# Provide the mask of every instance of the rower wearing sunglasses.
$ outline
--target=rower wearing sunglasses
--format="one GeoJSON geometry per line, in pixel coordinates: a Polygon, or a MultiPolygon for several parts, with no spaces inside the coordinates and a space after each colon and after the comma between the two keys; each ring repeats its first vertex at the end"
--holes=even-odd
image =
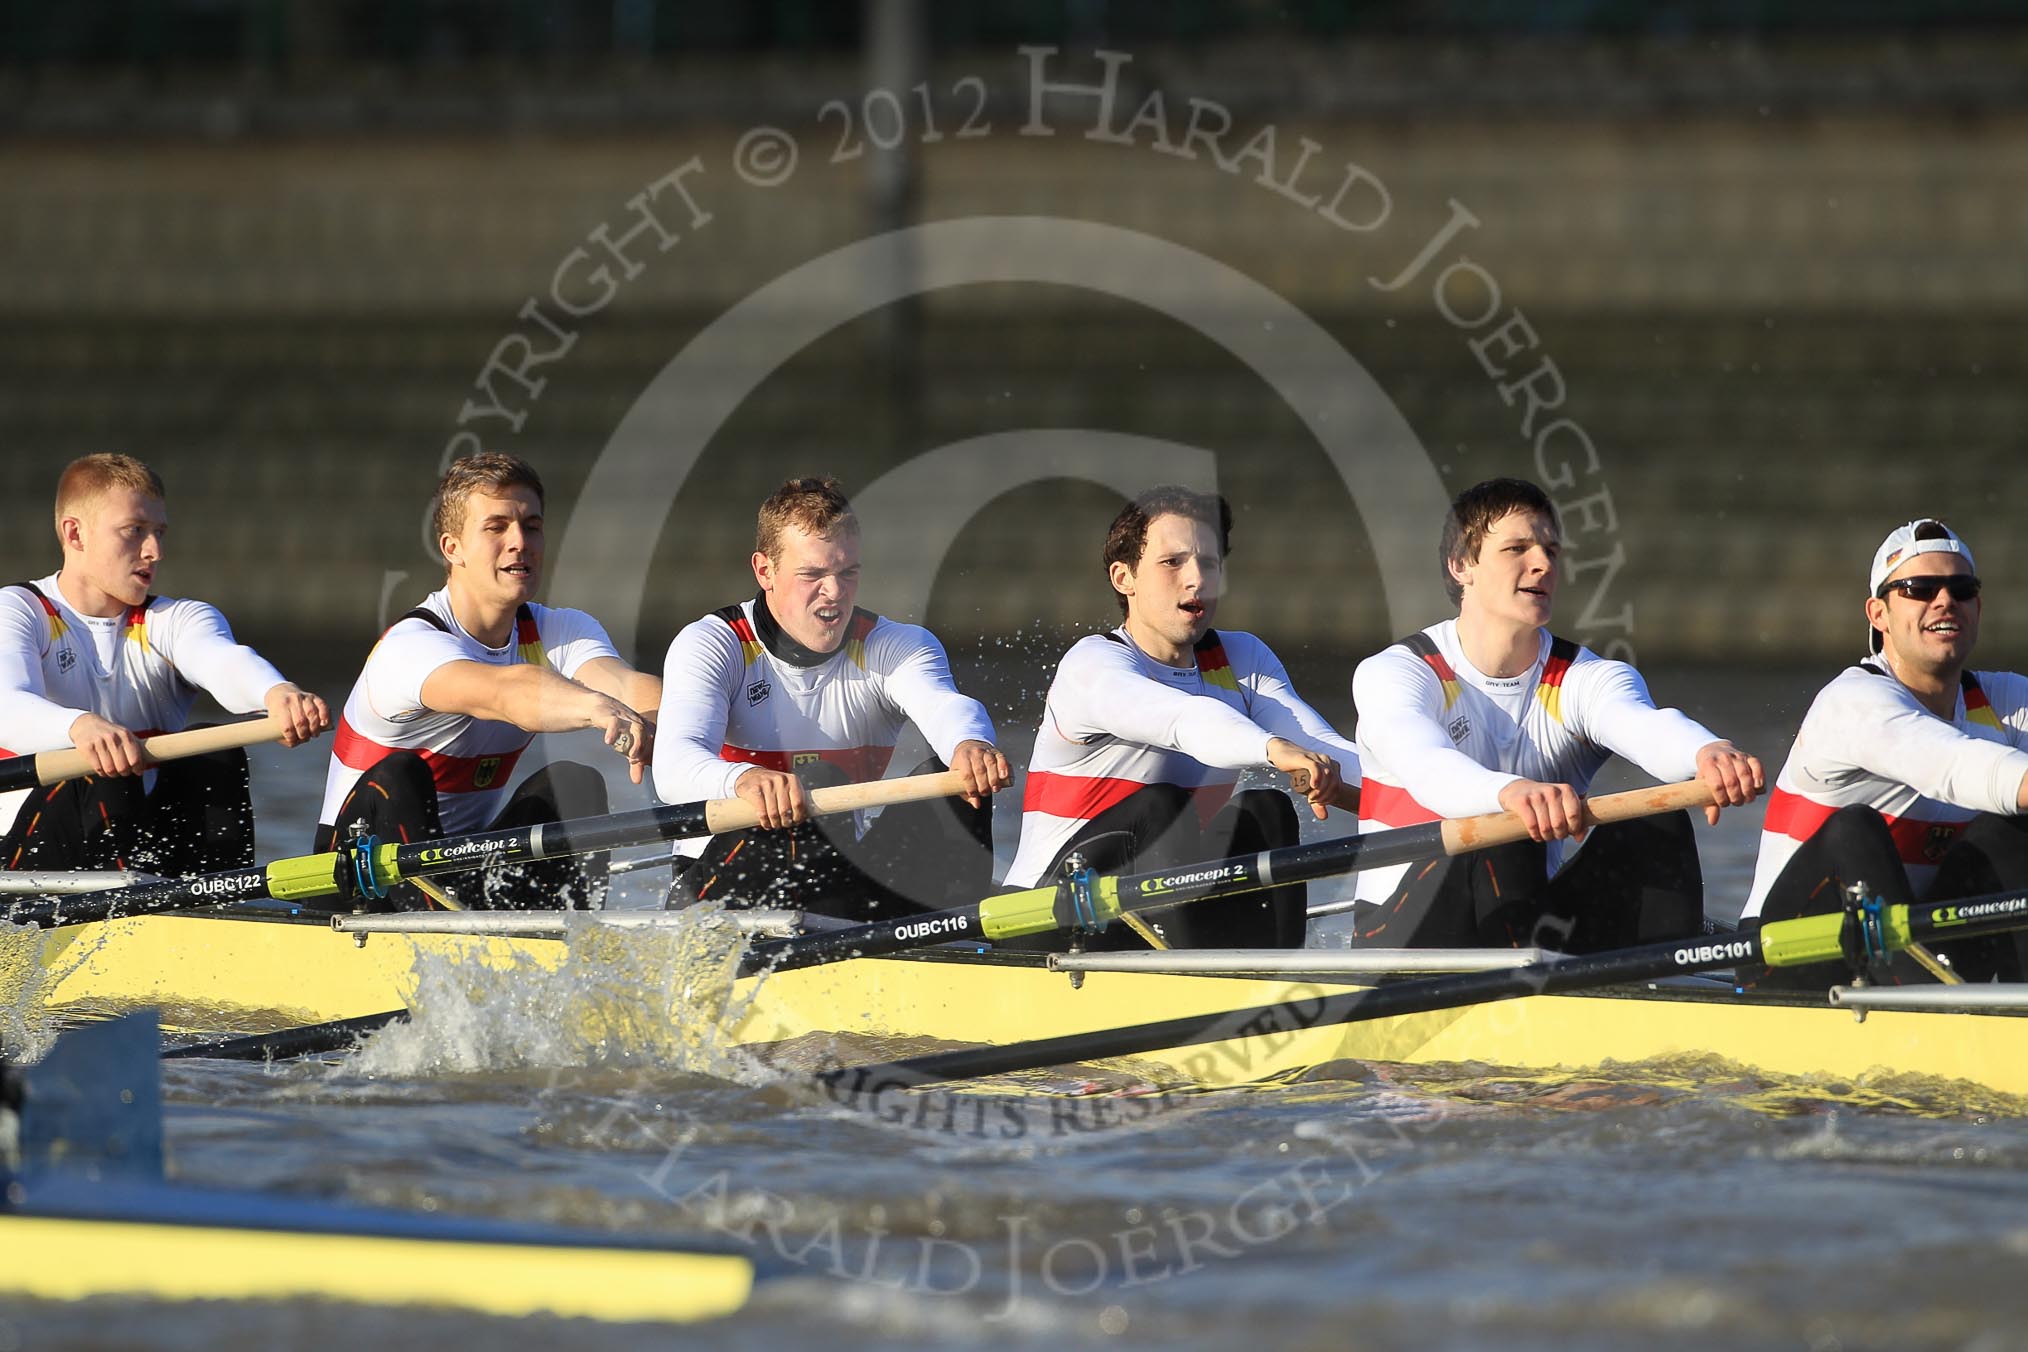
{"type": "MultiPolygon", "coordinates": [[[[2028,676],[1967,669],[1980,627],[1980,583],[1969,547],[1940,520],[1919,519],[1894,528],[1874,554],[1866,605],[1869,657],[1833,678],[1815,697],[1769,799],[1754,883],[1741,923],[1754,924],[1837,909],[1845,886],[1858,880],[1889,903],[1955,898],[2028,885],[2028,795],[2028,676]]],[[[2019,980],[2023,964],[2012,935],[1939,947],[1966,978],[2019,980]]],[[[1761,974],[1759,987],[1821,988],[1846,975],[1838,963],[1761,974]]],[[[1928,979],[1912,961],[1896,959],[1903,978],[1928,979]]]]}

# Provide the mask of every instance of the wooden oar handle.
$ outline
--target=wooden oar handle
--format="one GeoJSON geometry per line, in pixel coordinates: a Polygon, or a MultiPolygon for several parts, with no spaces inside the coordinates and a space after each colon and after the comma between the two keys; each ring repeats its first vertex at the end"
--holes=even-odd
{"type": "MultiPolygon", "coordinates": [[[[959,795],[969,791],[964,776],[952,770],[939,773],[816,789],[809,793],[813,815],[828,815],[876,807],[959,795]]],[[[710,801],[706,806],[706,823],[713,834],[755,826],[759,821],[758,811],[742,799],[730,798],[710,801]]]]}
{"type": "MultiPolygon", "coordinates": [[[[147,738],[142,745],[149,760],[159,763],[282,739],[287,726],[271,715],[262,718],[147,738]]],[[[95,768],[85,753],[72,749],[43,752],[12,763],[0,763],[0,790],[51,785],[93,773],[95,768]]]]}
{"type": "MultiPolygon", "coordinates": [[[[1695,780],[1589,798],[1580,804],[1585,828],[1711,804],[1715,801],[1709,787],[1695,780]]],[[[1528,830],[1512,812],[1499,812],[1470,818],[1446,820],[1441,827],[1446,854],[1451,855],[1528,838],[1528,830]]]]}

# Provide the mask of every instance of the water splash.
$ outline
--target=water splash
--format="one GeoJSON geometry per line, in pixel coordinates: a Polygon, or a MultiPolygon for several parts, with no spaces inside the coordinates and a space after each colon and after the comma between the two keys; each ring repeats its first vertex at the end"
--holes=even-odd
{"type": "MultiPolygon", "coordinates": [[[[0,1055],[14,1062],[33,1062],[45,1054],[64,1025],[52,1007],[65,980],[91,961],[105,942],[105,926],[91,925],[54,929],[0,922],[0,1055]]],[[[62,1009],[67,1016],[125,1012],[76,1006],[62,1009]]]]}
{"type": "Polygon", "coordinates": [[[751,1003],[758,983],[734,987],[747,936],[718,907],[700,904],[672,918],[672,924],[651,929],[608,925],[597,912],[568,913],[566,939],[561,944],[521,945],[458,956],[423,954],[417,960],[410,1019],[376,1033],[351,1057],[333,1067],[336,1075],[402,1078],[537,1068],[643,1066],[751,1081],[759,1073],[730,1037],[751,1003]]]}
{"type": "Polygon", "coordinates": [[[52,1020],[45,1007],[54,982],[43,961],[44,931],[38,927],[0,922],[0,989],[6,993],[0,1001],[0,1056],[11,1061],[38,1060],[53,1038],[52,1020]]]}

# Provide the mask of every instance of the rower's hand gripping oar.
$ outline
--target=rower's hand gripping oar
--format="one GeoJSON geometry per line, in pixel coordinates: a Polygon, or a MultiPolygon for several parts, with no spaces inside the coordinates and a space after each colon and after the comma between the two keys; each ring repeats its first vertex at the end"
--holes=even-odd
{"type": "MultiPolygon", "coordinates": [[[[731,798],[664,806],[493,832],[397,844],[362,837],[333,852],[274,861],[270,864],[69,897],[18,903],[0,914],[5,921],[49,927],[268,897],[290,902],[326,897],[378,898],[395,884],[436,875],[721,833],[758,825],[758,812],[744,800],[731,798]]],[[[961,774],[948,772],[818,789],[810,794],[812,814],[823,815],[963,794],[969,787],[961,774]]]]}
{"type": "MultiPolygon", "coordinates": [[[[280,740],[288,734],[287,724],[272,715],[266,717],[148,738],[141,743],[148,761],[158,763],[280,740]]],[[[50,785],[96,773],[96,767],[82,750],[66,749],[48,751],[0,761],[0,792],[50,785]]]]}
{"type": "MultiPolygon", "coordinates": [[[[1501,812],[1476,817],[1436,821],[1379,832],[1343,837],[1136,875],[1100,877],[1087,870],[1046,886],[1004,894],[950,910],[900,916],[872,924],[756,945],[747,958],[750,969],[786,969],[863,956],[874,956],[955,941],[997,941],[1059,930],[1095,930],[1133,913],[1380,867],[1458,854],[1528,838],[1529,830],[1515,813],[1501,812]]],[[[1697,780],[1591,798],[1581,806],[1585,828],[1712,803],[1711,789],[1697,780]]]]}
{"type": "Polygon", "coordinates": [[[2028,928],[2028,893],[1999,893],[1951,902],[1885,906],[1876,898],[1841,912],[1765,923],[1758,930],[1669,940],[1616,951],[1557,959],[1509,969],[1455,974],[1289,1001],[1014,1044],[941,1053],[894,1063],[832,1071],[818,1077],[837,1091],[860,1095],[1249,1037],[1284,1037],[1313,1029],[1452,1009],[1503,1000],[1632,983],[1760,962],[1772,967],[1796,967],[1842,959],[1864,968],[1917,943],[1973,938],[2028,928]]]}

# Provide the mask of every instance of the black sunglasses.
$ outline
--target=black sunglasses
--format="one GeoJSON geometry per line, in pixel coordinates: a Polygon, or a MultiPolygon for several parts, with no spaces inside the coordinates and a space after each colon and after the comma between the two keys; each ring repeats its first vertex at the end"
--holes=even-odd
{"type": "Polygon", "coordinates": [[[1966,574],[1917,576],[1895,580],[1883,584],[1878,594],[1882,600],[1891,591],[1922,604],[1932,602],[1940,591],[1947,591],[1953,601],[1968,602],[1980,595],[1982,584],[1977,576],[1966,574]]]}

